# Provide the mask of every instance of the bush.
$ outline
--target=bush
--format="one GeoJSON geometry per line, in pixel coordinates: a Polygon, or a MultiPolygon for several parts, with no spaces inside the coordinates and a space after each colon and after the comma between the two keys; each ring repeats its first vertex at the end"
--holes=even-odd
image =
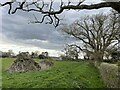
{"type": "Polygon", "coordinates": [[[46,57],[45,56],[41,54],[40,56],[39,54],[39,59],[45,59],[46,57]]]}
{"type": "Polygon", "coordinates": [[[107,87],[112,88],[116,88],[120,87],[119,83],[118,85],[119,81],[118,83],[119,79],[118,74],[118,66],[115,64],[101,63],[100,67],[100,71],[102,78],[104,82],[107,86],[107,87]]]}
{"type": "Polygon", "coordinates": [[[115,63],[119,60],[103,60],[103,62],[110,63],[115,63]]]}

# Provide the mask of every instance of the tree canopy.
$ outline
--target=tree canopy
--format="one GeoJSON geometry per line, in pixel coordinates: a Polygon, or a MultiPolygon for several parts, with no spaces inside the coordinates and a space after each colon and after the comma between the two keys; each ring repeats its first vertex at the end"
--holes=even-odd
{"type": "MultiPolygon", "coordinates": [[[[73,37],[80,41],[82,41],[82,42],[84,46],[84,48],[79,48],[82,50],[87,53],[90,53],[91,54],[91,58],[95,60],[102,60],[105,52],[107,49],[107,48],[116,46],[117,44],[118,46],[119,35],[120,31],[119,28],[120,30],[119,15],[117,14],[114,13],[116,12],[112,12],[112,13],[108,15],[104,14],[99,14],[91,16],[83,17],[85,18],[80,18],[80,20],[77,20],[70,25],[65,25],[62,27],[62,31],[68,35],[73,37]]],[[[80,47],[82,46],[77,46],[80,47]]]]}

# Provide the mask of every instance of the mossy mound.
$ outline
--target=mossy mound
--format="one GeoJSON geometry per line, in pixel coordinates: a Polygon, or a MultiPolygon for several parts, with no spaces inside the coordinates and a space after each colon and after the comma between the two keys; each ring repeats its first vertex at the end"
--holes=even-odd
{"type": "Polygon", "coordinates": [[[11,72],[24,72],[36,70],[40,70],[41,68],[41,66],[30,57],[29,53],[25,52],[21,52],[23,53],[19,53],[17,57],[17,58],[9,68],[8,71],[11,72]]]}

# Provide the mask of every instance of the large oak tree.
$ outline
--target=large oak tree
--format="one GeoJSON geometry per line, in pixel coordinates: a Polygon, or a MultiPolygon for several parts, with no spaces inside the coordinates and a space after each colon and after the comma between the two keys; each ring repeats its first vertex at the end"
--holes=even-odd
{"type": "Polygon", "coordinates": [[[70,25],[65,25],[62,27],[62,31],[68,35],[73,37],[80,41],[84,44],[84,47],[83,48],[79,48],[81,49],[87,53],[90,53],[92,59],[97,60],[103,60],[103,57],[105,52],[109,47],[113,47],[117,45],[118,43],[119,36],[120,32],[120,28],[119,15],[114,13],[112,13],[108,15],[103,14],[99,14],[91,16],[89,16],[79,19],[81,20],[76,20],[75,22],[70,25]]]}

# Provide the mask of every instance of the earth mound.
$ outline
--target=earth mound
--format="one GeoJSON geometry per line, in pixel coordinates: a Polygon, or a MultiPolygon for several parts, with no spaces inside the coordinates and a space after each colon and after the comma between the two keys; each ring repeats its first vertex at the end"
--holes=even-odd
{"type": "Polygon", "coordinates": [[[44,61],[40,61],[39,65],[40,65],[42,70],[48,69],[55,64],[51,61],[43,60],[44,61]]]}
{"type": "Polygon", "coordinates": [[[18,54],[17,57],[17,58],[9,68],[8,71],[11,72],[24,72],[36,70],[40,70],[41,68],[41,66],[30,57],[29,53],[25,52],[22,52],[18,54]]]}

